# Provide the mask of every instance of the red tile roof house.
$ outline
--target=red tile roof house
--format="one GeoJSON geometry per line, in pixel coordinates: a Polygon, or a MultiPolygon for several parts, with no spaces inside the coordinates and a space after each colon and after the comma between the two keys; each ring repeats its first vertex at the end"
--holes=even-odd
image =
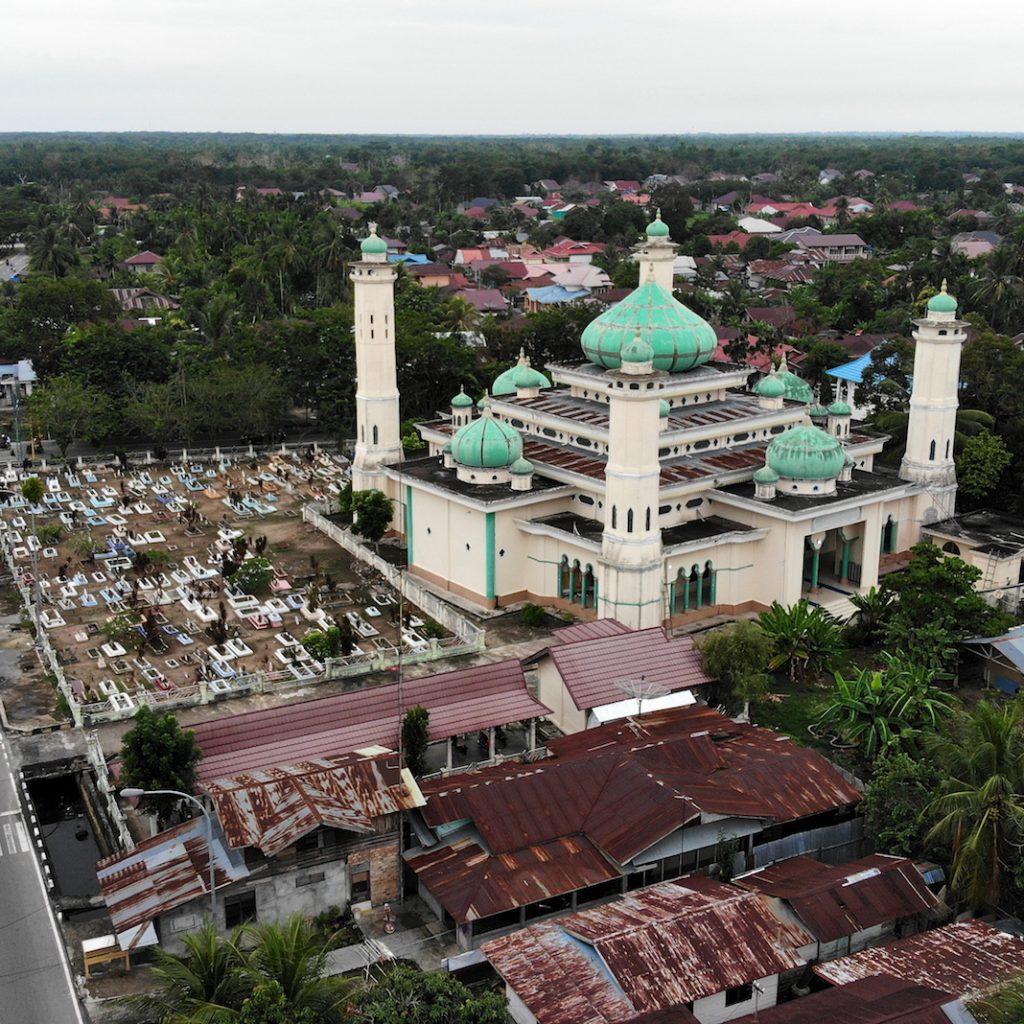
{"type": "Polygon", "coordinates": [[[755,868],[779,858],[773,851],[804,841],[811,849],[827,831],[829,842],[857,844],[863,823],[853,813],[861,792],[822,756],[766,729],[736,723],[704,706],[652,713],[548,741],[548,756],[522,763],[511,762],[420,783],[427,805],[410,813],[410,823],[419,844],[405,852],[406,863],[417,880],[419,894],[464,948],[532,921],[706,867],[720,859],[721,835],[734,837],[742,849],[735,859],[755,868]]]}
{"type": "Polygon", "coordinates": [[[580,263],[591,263],[594,256],[599,255],[604,252],[607,247],[602,243],[580,242],[567,239],[558,242],[544,250],[544,257],[549,260],[561,262],[580,263]]]}
{"type": "Polygon", "coordinates": [[[508,303],[501,291],[495,288],[464,288],[458,290],[454,295],[469,303],[480,313],[503,313],[508,311],[508,303]]]}
{"type": "Polygon", "coordinates": [[[604,619],[555,630],[553,635],[557,642],[526,662],[536,669],[538,699],[552,710],[551,718],[563,733],[572,733],[637,712],[637,702],[626,681],[644,682],[647,695],[655,699],[643,702],[648,709],[686,706],[696,702],[696,690],[711,681],[701,668],[701,658],[690,635],[670,639],[660,627],[633,632],[616,620],[604,619]]]}
{"type": "MultiPolygon", "coordinates": [[[[304,760],[299,763],[249,771],[231,777],[202,781],[199,791],[213,808],[215,877],[218,931],[225,932],[246,920],[281,922],[297,911],[312,916],[328,906],[364,902],[378,905],[398,899],[402,888],[398,870],[401,813],[422,804],[422,796],[409,771],[397,769],[397,754],[376,746],[362,752],[304,760]]],[[[102,893],[123,948],[140,948],[158,943],[172,952],[183,950],[183,940],[210,912],[209,863],[205,821],[196,818],[144,841],[131,850],[102,860],[96,868],[102,893]]]]}
{"type": "Polygon", "coordinates": [[[157,254],[147,250],[136,254],[124,261],[123,266],[127,269],[139,273],[155,273],[160,272],[161,265],[163,262],[163,257],[157,254]]]}
{"type": "Polygon", "coordinates": [[[639,1024],[649,1014],[683,1007],[701,1024],[717,1024],[776,1004],[779,976],[805,965],[798,951],[807,935],[798,925],[786,925],[774,916],[765,901],[753,894],[739,894],[735,888],[700,876],[643,889],[601,906],[490,941],[482,951],[504,981],[513,1019],[522,1024],[639,1024]]]}

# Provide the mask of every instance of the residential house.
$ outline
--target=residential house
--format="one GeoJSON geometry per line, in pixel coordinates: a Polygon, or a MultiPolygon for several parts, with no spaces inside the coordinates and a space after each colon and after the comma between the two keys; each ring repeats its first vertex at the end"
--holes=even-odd
{"type": "MultiPolygon", "coordinates": [[[[552,635],[557,641],[525,662],[536,671],[538,699],[552,711],[551,718],[563,733],[572,733],[647,710],[685,706],[695,703],[695,691],[711,681],[702,668],[701,657],[690,636],[669,637],[661,627],[633,632],[615,619],[601,619],[555,630],[552,635]]],[[[585,575],[568,573],[568,586],[586,587],[585,575]]]]}
{"type": "Polygon", "coordinates": [[[924,211],[928,208],[910,200],[896,200],[888,202],[886,209],[901,213],[907,213],[924,211]]]}
{"type": "Polygon", "coordinates": [[[797,241],[798,245],[826,262],[846,263],[867,257],[868,249],[867,243],[856,234],[827,234],[816,236],[801,236],[797,241]]]}
{"type": "Polygon", "coordinates": [[[12,410],[17,405],[22,407],[25,400],[32,394],[37,382],[37,376],[31,360],[22,359],[12,363],[0,363],[0,410],[12,410]]]}
{"type": "Polygon", "coordinates": [[[602,183],[608,191],[617,193],[621,195],[627,193],[637,193],[641,192],[643,187],[640,181],[629,179],[620,179],[616,180],[607,180],[602,183]]]}
{"type": "Polygon", "coordinates": [[[719,248],[724,249],[731,245],[735,245],[741,252],[746,246],[756,236],[743,231],[733,230],[724,234],[709,235],[708,240],[712,248],[719,248]]]}
{"type": "Polygon", "coordinates": [[[770,222],[757,217],[747,216],[739,219],[737,223],[740,230],[748,234],[778,234],[781,230],[778,226],[770,222]]]}
{"type": "Polygon", "coordinates": [[[862,181],[870,180],[876,176],[874,171],[866,169],[859,169],[853,173],[852,177],[862,181]]]}
{"type": "Polygon", "coordinates": [[[129,257],[122,265],[125,269],[138,273],[159,273],[162,269],[163,257],[151,251],[147,250],[129,257]]]}
{"type": "Polygon", "coordinates": [[[544,257],[549,260],[559,262],[590,264],[595,256],[602,254],[607,247],[603,243],[579,242],[564,237],[543,251],[544,257]]]}
{"type": "Polygon", "coordinates": [[[592,294],[585,288],[577,288],[571,289],[555,284],[538,287],[527,287],[522,291],[523,299],[523,309],[527,312],[537,312],[553,306],[563,306],[589,300],[592,294]]]}
{"type": "Polygon", "coordinates": [[[498,314],[508,312],[508,302],[500,290],[496,288],[462,288],[455,292],[455,296],[471,304],[480,314],[498,314]]]}
{"type": "MultiPolygon", "coordinates": [[[[760,344],[760,339],[755,335],[750,334],[745,337],[748,348],[745,356],[741,354],[741,361],[750,368],[764,374],[768,373],[785,358],[789,367],[798,367],[807,357],[806,353],[785,342],[776,345],[767,351],[760,344]]],[[[715,360],[721,362],[734,362],[739,361],[728,354],[728,349],[736,350],[736,341],[742,332],[735,329],[724,328],[720,330],[716,328],[716,333],[719,338],[719,344],[715,354],[715,360]]]]}
{"type": "Polygon", "coordinates": [[[373,204],[385,201],[388,197],[382,191],[376,190],[363,191],[354,197],[358,202],[366,204],[373,204]]]}
{"type": "Polygon", "coordinates": [[[556,180],[552,179],[539,179],[530,186],[536,190],[547,192],[551,192],[559,190],[560,186],[556,180]]]}
{"type": "Polygon", "coordinates": [[[378,184],[372,190],[383,195],[389,199],[397,199],[401,193],[399,189],[392,184],[378,184]]]}
{"type": "MultiPolygon", "coordinates": [[[[409,770],[398,767],[398,754],[375,745],[364,751],[321,758],[311,757],[296,764],[256,769],[231,777],[201,782],[200,789],[212,805],[213,841],[218,930],[229,930],[247,920],[282,921],[298,911],[312,917],[325,906],[367,902],[378,906],[401,896],[399,855],[401,812],[422,805],[422,797],[409,770]]],[[[126,936],[122,949],[159,943],[171,951],[181,950],[184,937],[195,930],[209,909],[208,854],[204,819],[194,819],[98,864],[99,882],[117,933],[126,936]]]]}
{"type": "Polygon", "coordinates": [[[987,255],[992,252],[998,247],[1002,240],[1001,236],[995,232],[979,230],[954,234],[951,240],[951,250],[961,254],[972,260],[987,255]]]}
{"type": "Polygon", "coordinates": [[[547,266],[551,272],[554,283],[570,291],[584,289],[591,294],[600,294],[611,287],[612,282],[606,271],[602,268],[590,263],[583,264],[570,262],[569,264],[551,264],[547,266]]]}
{"type": "Polygon", "coordinates": [[[505,983],[510,1013],[516,1024],[624,1024],[649,1019],[646,1014],[682,1008],[701,1024],[717,1024],[775,1005],[779,975],[805,965],[798,951],[808,937],[799,925],[780,922],[761,898],[701,876],[645,888],[609,903],[487,942],[481,950],[505,983]]]}
{"type": "Polygon", "coordinates": [[[737,1019],[736,1024],[821,1024],[826,1021],[835,1024],[979,1024],[962,1001],[951,993],[886,975],[877,975],[776,1005],[737,1019]]]}
{"type": "Polygon", "coordinates": [[[112,288],[111,292],[123,310],[128,311],[139,311],[168,310],[181,308],[177,302],[148,288],[142,287],[138,288],[112,288]]]}
{"type": "Polygon", "coordinates": [[[814,939],[801,949],[801,954],[809,961],[826,961],[923,930],[940,906],[920,871],[910,859],[875,854],[860,860],[834,866],[805,856],[791,858],[734,878],[735,885],[774,900],[776,913],[784,919],[797,921],[814,939]]]}
{"type": "Polygon", "coordinates": [[[442,263],[409,264],[406,268],[406,273],[424,287],[437,287],[446,288],[456,284],[458,278],[467,283],[464,274],[442,263]]]}
{"type": "Polygon", "coordinates": [[[744,317],[747,322],[764,322],[778,329],[784,333],[792,335],[799,333],[798,314],[792,306],[781,306],[747,307],[744,312],[744,317]]]}
{"type": "Polygon", "coordinates": [[[968,1001],[986,996],[1024,974],[1024,941],[980,921],[968,920],[911,936],[881,947],[873,948],[814,967],[815,974],[833,985],[844,986],[862,979],[884,975],[951,993],[968,1001]]]}
{"type": "Polygon", "coordinates": [[[147,209],[144,204],[136,203],[125,197],[119,197],[110,195],[95,202],[102,220],[121,219],[132,213],[147,209]]]}
{"type": "Polygon", "coordinates": [[[835,168],[824,168],[819,173],[818,178],[819,184],[825,185],[829,184],[838,179],[843,177],[843,172],[835,168]]]}
{"type": "Polygon", "coordinates": [[[547,755],[522,763],[510,762],[420,783],[427,804],[409,814],[417,844],[405,852],[405,860],[417,883],[419,894],[464,948],[537,919],[699,870],[722,859],[721,837],[728,834],[739,847],[733,861],[750,868],[821,845],[859,847],[863,821],[853,816],[861,792],[821,755],[767,729],[736,723],[707,707],[693,706],[653,712],[548,741],[547,755]]]}

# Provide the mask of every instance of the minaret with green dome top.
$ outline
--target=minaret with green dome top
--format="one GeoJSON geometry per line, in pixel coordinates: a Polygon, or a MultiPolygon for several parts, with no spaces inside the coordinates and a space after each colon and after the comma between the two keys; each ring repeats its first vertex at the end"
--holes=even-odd
{"type": "Polygon", "coordinates": [[[638,252],[639,268],[639,281],[641,285],[649,280],[653,280],[671,295],[673,291],[674,281],[673,269],[678,246],[671,241],[668,225],[662,221],[660,210],[656,210],[656,218],[647,225],[644,240],[638,252]]]}
{"type": "Polygon", "coordinates": [[[353,490],[385,489],[384,467],[401,460],[401,447],[395,340],[394,289],[396,277],[395,269],[387,260],[387,242],[377,235],[376,224],[370,223],[370,235],[361,242],[361,259],[353,264],[350,275],[354,294],[354,328],[356,359],[356,442],[352,473],[353,490]]]}
{"type": "Polygon", "coordinates": [[[901,479],[927,485],[927,497],[920,519],[925,523],[951,517],[954,512],[957,487],[953,454],[962,348],[966,340],[966,322],[957,319],[957,300],[947,292],[947,283],[943,280],[940,291],[928,301],[925,317],[915,321],[915,354],[906,449],[900,468],[901,479]]]}

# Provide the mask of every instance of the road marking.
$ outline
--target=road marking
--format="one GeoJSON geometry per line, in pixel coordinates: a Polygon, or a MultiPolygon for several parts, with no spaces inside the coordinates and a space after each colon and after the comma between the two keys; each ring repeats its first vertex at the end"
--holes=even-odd
{"type": "Polygon", "coordinates": [[[15,823],[15,828],[22,853],[26,853],[29,852],[29,839],[24,825],[20,820],[15,823]]]}
{"type": "Polygon", "coordinates": [[[20,814],[20,810],[16,809],[0,812],[0,818],[14,816],[20,814]]]}
{"type": "Polygon", "coordinates": [[[13,854],[17,852],[12,828],[10,824],[5,824],[3,827],[9,853],[13,854]]]}

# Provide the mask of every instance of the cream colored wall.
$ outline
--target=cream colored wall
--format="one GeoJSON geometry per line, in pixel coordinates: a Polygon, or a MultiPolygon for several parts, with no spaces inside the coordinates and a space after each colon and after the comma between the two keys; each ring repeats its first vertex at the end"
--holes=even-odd
{"type": "MultiPolygon", "coordinates": [[[[495,583],[497,596],[516,594],[525,590],[536,593],[530,585],[533,573],[530,557],[534,553],[541,538],[524,533],[516,524],[516,520],[536,519],[568,510],[572,504],[567,494],[553,499],[526,507],[511,508],[495,513],[495,583]]],[[[552,568],[550,589],[541,593],[555,594],[554,573],[552,568]]]]}
{"type": "Polygon", "coordinates": [[[574,544],[569,536],[554,537],[523,534],[524,542],[524,566],[528,583],[527,588],[533,595],[556,598],[558,582],[557,567],[563,555],[567,556],[570,564],[578,558],[582,568],[590,564],[598,576],[600,585],[599,552],[574,544]]]}
{"type": "Polygon", "coordinates": [[[586,715],[584,710],[577,709],[552,659],[549,655],[538,663],[538,699],[553,712],[549,717],[564,733],[569,734],[582,731],[586,726],[586,715]]]}
{"type": "Polygon", "coordinates": [[[413,565],[480,595],[486,594],[486,513],[460,505],[432,492],[413,489],[413,565]]]}
{"type": "MultiPolygon", "coordinates": [[[[715,544],[712,538],[707,545],[680,553],[666,556],[665,581],[670,586],[676,579],[677,572],[681,569],[688,573],[696,564],[701,572],[707,561],[711,560],[713,569],[717,571],[715,603],[731,605],[751,600],[761,600],[757,592],[758,584],[765,574],[761,571],[765,541],[757,540],[743,544],[715,544]]],[[[704,594],[704,604],[710,603],[709,596],[704,594]]],[[[677,614],[681,609],[681,603],[677,608],[677,614]]]]}

